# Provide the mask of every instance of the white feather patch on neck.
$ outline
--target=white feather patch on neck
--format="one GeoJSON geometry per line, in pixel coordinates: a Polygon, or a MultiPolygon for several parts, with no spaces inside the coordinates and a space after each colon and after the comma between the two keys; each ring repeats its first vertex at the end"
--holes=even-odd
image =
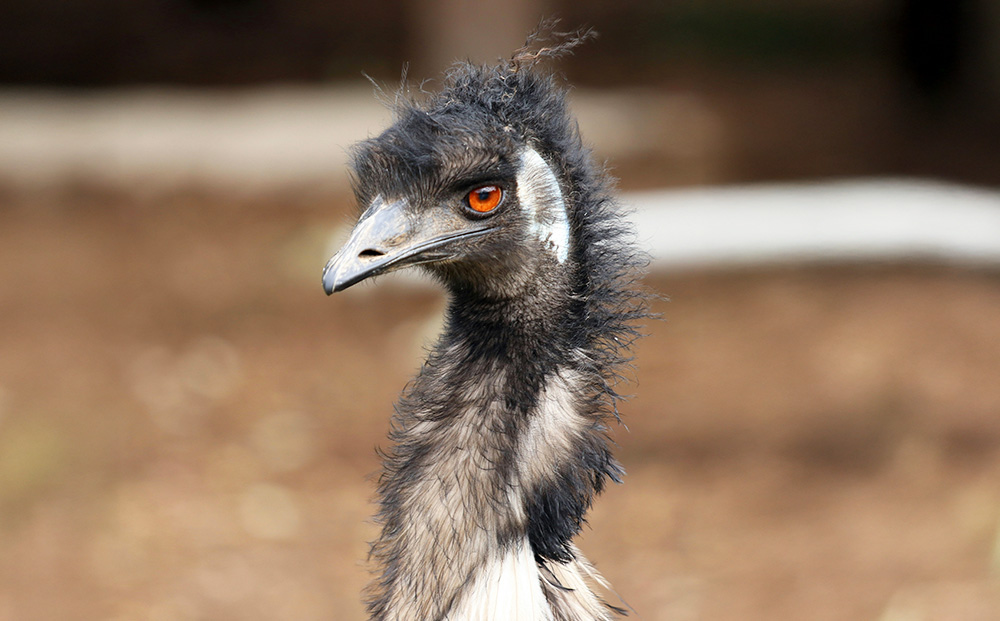
{"type": "Polygon", "coordinates": [[[482,569],[463,598],[447,616],[448,621],[506,621],[510,620],[553,621],[553,615],[542,589],[538,567],[526,537],[516,542],[500,556],[492,559],[482,569]]]}
{"type": "Polygon", "coordinates": [[[557,178],[550,167],[537,151],[529,147],[523,150],[520,157],[521,165],[517,177],[519,202],[529,220],[532,232],[545,247],[553,252],[560,263],[565,262],[569,249],[569,225],[564,198],[557,178]]]}

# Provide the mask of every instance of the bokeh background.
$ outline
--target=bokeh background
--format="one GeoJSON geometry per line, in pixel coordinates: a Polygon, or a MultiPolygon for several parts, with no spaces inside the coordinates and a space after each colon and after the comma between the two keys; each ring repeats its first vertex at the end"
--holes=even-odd
{"type": "MultiPolygon", "coordinates": [[[[1000,8],[991,0],[617,0],[519,0],[483,4],[453,0],[346,2],[330,0],[5,0],[0,3],[0,620],[362,620],[373,481],[392,403],[438,330],[443,298],[426,284],[391,279],[327,299],[318,275],[354,209],[343,169],[345,147],[388,122],[363,73],[392,88],[403,71],[433,90],[444,67],[457,58],[487,60],[509,54],[543,15],[598,29],[600,37],[557,66],[571,84],[585,139],[613,166],[623,192],[757,183],[895,177],[943,180],[995,191],[1000,183],[1000,8]]],[[[629,477],[598,500],[580,544],[642,620],[865,619],[896,621],[1000,619],[1000,276],[996,265],[903,257],[876,262],[841,256],[827,261],[654,266],[646,284],[663,295],[636,355],[634,397],[621,407],[627,426],[614,433],[629,477]]]]}

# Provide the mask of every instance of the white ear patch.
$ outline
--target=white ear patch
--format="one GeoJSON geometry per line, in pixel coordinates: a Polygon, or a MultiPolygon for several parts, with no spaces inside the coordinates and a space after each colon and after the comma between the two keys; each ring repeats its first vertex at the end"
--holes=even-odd
{"type": "Polygon", "coordinates": [[[547,248],[553,252],[560,263],[564,262],[568,256],[569,246],[569,225],[565,203],[558,180],[546,161],[533,148],[527,148],[522,151],[520,158],[521,163],[517,178],[519,202],[527,217],[531,227],[531,231],[547,248]]]}

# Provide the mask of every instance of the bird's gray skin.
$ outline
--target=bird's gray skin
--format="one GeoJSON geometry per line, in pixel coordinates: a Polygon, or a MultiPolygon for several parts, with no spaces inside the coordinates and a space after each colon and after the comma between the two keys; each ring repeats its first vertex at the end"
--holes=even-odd
{"type": "Polygon", "coordinates": [[[609,179],[592,161],[567,110],[564,89],[532,63],[540,55],[523,53],[495,66],[456,65],[440,92],[420,105],[401,97],[394,124],[379,136],[358,144],[353,157],[355,192],[363,211],[348,241],[324,268],[323,285],[327,293],[339,292],[371,276],[418,264],[442,281],[450,296],[445,328],[421,370],[397,405],[378,491],[381,534],[371,547],[378,574],[369,591],[368,611],[374,620],[607,620],[622,610],[608,605],[591,589],[602,580],[572,542],[592,501],[609,478],[618,482],[623,472],[610,453],[606,422],[617,417],[614,386],[635,332],[631,325],[645,310],[635,283],[642,261],[633,248],[629,228],[611,195],[609,179]],[[492,196],[497,189],[502,199],[485,214],[472,208],[477,196],[492,196]]]}

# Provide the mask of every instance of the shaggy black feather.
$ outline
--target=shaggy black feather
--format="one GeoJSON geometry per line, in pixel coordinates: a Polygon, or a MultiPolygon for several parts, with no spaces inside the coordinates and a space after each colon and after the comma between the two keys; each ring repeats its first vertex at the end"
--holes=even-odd
{"type": "Polygon", "coordinates": [[[647,315],[637,282],[646,260],[634,248],[631,229],[611,195],[612,184],[606,172],[594,164],[567,109],[565,88],[534,62],[566,52],[579,39],[537,51],[519,50],[511,60],[492,66],[454,65],[442,90],[422,101],[406,96],[397,97],[396,122],[381,135],[357,145],[353,155],[354,186],[359,205],[366,206],[377,196],[406,195],[416,211],[430,211],[452,196],[483,182],[500,183],[508,192],[506,211],[495,216],[501,227],[491,236],[467,242],[464,260],[425,265],[451,292],[445,329],[421,371],[397,405],[390,434],[394,447],[384,455],[385,467],[378,486],[382,537],[372,545],[372,556],[383,571],[370,591],[369,611],[375,620],[387,617],[387,595],[400,577],[399,560],[409,552],[400,534],[407,526],[406,491],[419,481],[437,455],[433,438],[412,432],[420,422],[446,421],[476,405],[474,388],[502,368],[505,416],[483,421],[489,432],[488,468],[494,495],[476,501],[502,509],[518,467],[516,447],[546,383],[560,370],[571,370],[589,380],[578,396],[580,410],[591,422],[589,432],[579,439],[571,456],[545,481],[526,491],[527,524],[511,523],[496,534],[502,547],[526,533],[539,564],[572,560],[571,540],[580,531],[591,503],[609,479],[620,482],[623,471],[611,455],[605,421],[617,417],[615,384],[637,332],[632,322],[647,315]],[[503,223],[517,217],[514,181],[520,152],[526,147],[534,148],[556,172],[566,202],[570,227],[570,258],[563,264],[543,258],[503,223]]]}

